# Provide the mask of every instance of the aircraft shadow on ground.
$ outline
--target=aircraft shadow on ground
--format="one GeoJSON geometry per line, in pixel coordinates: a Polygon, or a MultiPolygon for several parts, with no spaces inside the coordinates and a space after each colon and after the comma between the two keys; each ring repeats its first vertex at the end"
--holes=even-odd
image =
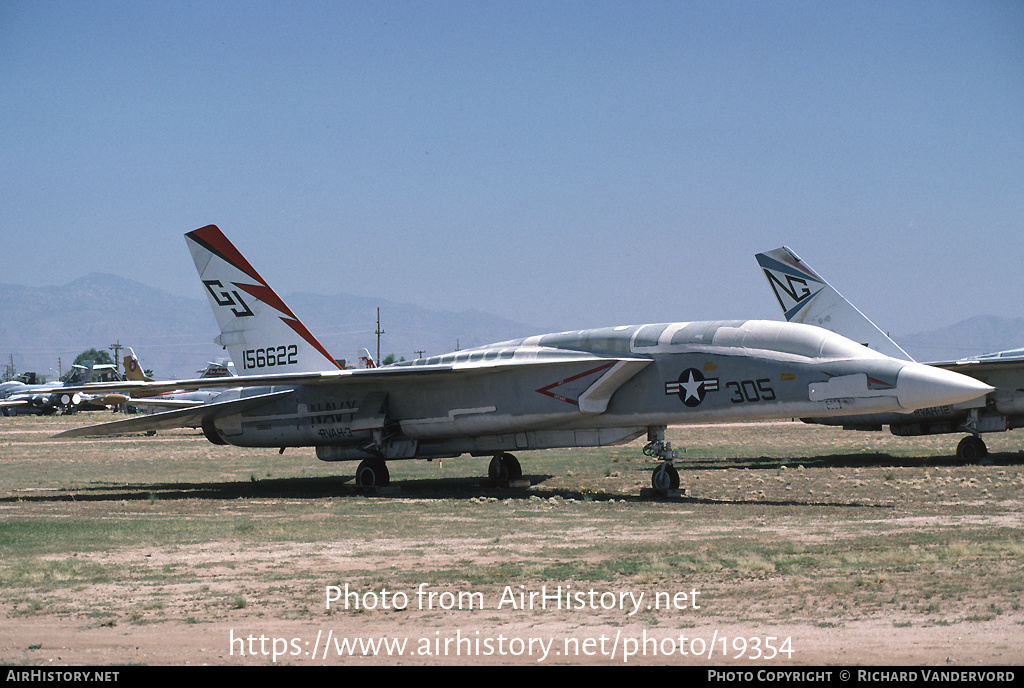
{"type": "MultiPolygon", "coordinates": [[[[492,485],[479,478],[447,478],[395,480],[390,488],[366,492],[357,487],[348,476],[311,478],[285,478],[245,481],[112,484],[92,484],[87,486],[49,490],[44,493],[0,497],[0,503],[33,502],[48,502],[161,501],[195,499],[206,500],[267,499],[277,498],[308,499],[362,496],[380,498],[407,498],[468,499],[481,496],[498,494],[512,498],[528,498],[533,495],[548,496],[556,494],[555,490],[530,490],[492,485]]],[[[553,476],[536,475],[528,478],[532,484],[540,484],[553,476]]]]}
{"type": "Polygon", "coordinates": [[[96,485],[58,490],[42,494],[0,497],[0,503],[121,502],[137,502],[187,500],[233,501],[239,499],[312,499],[336,497],[365,497],[377,500],[428,499],[468,500],[483,497],[518,500],[561,498],[582,501],[666,501],[676,503],[718,505],[802,506],[876,508],[880,505],[857,503],[787,500],[745,499],[720,499],[686,496],[660,496],[653,494],[620,493],[609,491],[594,492],[542,486],[551,476],[523,476],[532,483],[530,488],[491,485],[474,478],[443,478],[424,480],[393,481],[391,488],[367,493],[343,479],[329,478],[301,478],[268,480],[252,482],[188,483],[163,483],[128,485],[96,485]]]}
{"type": "MultiPolygon", "coordinates": [[[[93,484],[81,487],[59,488],[41,493],[0,497],[0,503],[32,502],[53,503],[70,501],[83,502],[202,500],[271,499],[275,498],[310,499],[337,497],[371,497],[375,499],[469,499],[483,497],[526,500],[536,497],[543,499],[557,497],[587,501],[607,501],[612,500],[641,501],[662,499],[655,495],[639,495],[635,492],[599,491],[595,492],[544,485],[553,475],[536,474],[524,476],[530,487],[511,487],[495,484],[482,477],[395,479],[390,488],[366,492],[357,487],[349,476],[303,477],[241,481],[120,484],[93,484]]],[[[895,457],[885,454],[854,454],[782,459],[774,458],[735,460],[718,458],[676,461],[685,487],[687,471],[696,470],[724,470],[777,471],[783,467],[828,468],[841,469],[895,467],[953,467],[964,465],[954,457],[895,457]]],[[[774,506],[880,507],[856,502],[828,502],[792,500],[716,499],[697,497],[671,497],[670,501],[698,504],[742,504],[774,506]]],[[[999,466],[1024,464],[1022,453],[999,453],[986,458],[984,463],[999,466]]],[[[646,466],[637,473],[649,473],[646,466]]]]}
{"type": "Polygon", "coordinates": [[[787,458],[767,457],[756,459],[736,459],[720,458],[691,460],[684,458],[676,461],[676,466],[681,470],[730,470],[740,468],[755,470],[773,470],[784,466],[789,467],[853,469],[851,468],[885,468],[955,467],[973,465],[984,465],[1005,466],[1024,465],[1024,452],[1003,452],[991,454],[980,462],[966,463],[954,456],[944,457],[899,457],[881,453],[868,453],[787,458]]]}

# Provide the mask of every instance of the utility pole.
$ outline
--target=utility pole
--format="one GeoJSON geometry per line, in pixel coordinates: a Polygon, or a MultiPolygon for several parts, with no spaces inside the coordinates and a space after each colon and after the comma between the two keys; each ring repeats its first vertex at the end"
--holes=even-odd
{"type": "Polygon", "coordinates": [[[119,376],[120,365],[119,364],[119,351],[125,347],[119,344],[119,340],[114,344],[107,347],[115,353],[115,375],[117,379],[119,376]]]}
{"type": "Polygon", "coordinates": [[[381,350],[380,346],[381,342],[381,336],[385,332],[381,329],[380,316],[380,309],[381,308],[377,307],[377,327],[375,333],[377,336],[377,365],[381,365],[381,350]]]}
{"type": "Polygon", "coordinates": [[[416,351],[418,359],[422,359],[425,352],[425,350],[418,350],[416,351]]]}

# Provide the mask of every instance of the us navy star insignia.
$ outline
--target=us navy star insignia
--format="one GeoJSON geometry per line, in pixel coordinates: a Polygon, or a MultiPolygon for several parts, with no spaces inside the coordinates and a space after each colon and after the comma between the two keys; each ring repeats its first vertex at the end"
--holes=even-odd
{"type": "Polygon", "coordinates": [[[718,391],[718,378],[710,378],[706,379],[701,371],[695,368],[688,368],[681,373],[677,381],[666,383],[665,390],[666,395],[678,395],[682,402],[689,407],[695,407],[701,405],[708,391],[718,391]]]}

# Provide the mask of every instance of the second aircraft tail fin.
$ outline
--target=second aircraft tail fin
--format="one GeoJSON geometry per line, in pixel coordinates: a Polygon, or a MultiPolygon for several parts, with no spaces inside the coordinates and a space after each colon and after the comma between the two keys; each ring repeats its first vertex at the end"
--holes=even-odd
{"type": "Polygon", "coordinates": [[[360,350],[359,358],[361,365],[365,369],[375,368],[379,366],[366,347],[360,350]]]}
{"type": "Polygon", "coordinates": [[[306,327],[226,237],[216,225],[210,225],[185,234],[186,240],[222,334],[214,340],[229,351],[238,375],[250,375],[274,373],[314,373],[341,367],[306,327]]]}
{"type": "Polygon", "coordinates": [[[774,250],[757,254],[756,258],[764,273],[788,321],[814,325],[833,331],[890,357],[911,361],[915,360],[826,281],[817,274],[792,251],[785,246],[774,250]]]}
{"type": "Polygon", "coordinates": [[[137,356],[131,347],[127,349],[128,353],[123,358],[123,363],[126,380],[141,381],[152,381],[154,380],[146,375],[137,356]]]}

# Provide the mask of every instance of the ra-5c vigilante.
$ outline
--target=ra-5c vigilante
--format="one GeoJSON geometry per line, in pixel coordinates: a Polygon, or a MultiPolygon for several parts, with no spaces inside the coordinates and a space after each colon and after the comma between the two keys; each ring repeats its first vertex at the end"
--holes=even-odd
{"type": "Polygon", "coordinates": [[[726,321],[649,324],[547,334],[370,369],[344,370],[216,226],[208,225],[185,236],[221,331],[216,341],[228,350],[239,374],[236,378],[122,385],[136,396],[193,386],[226,388],[214,403],[67,431],[56,437],[76,437],[199,425],[212,443],[257,447],[314,447],[321,461],[359,461],[355,480],[364,487],[388,484],[387,461],[492,455],[488,475],[498,481],[519,479],[522,470],[512,451],[560,447],[590,447],[624,443],[647,434],[646,454],[663,460],[653,472],[652,486],[664,490],[679,487],[672,448],[664,439],[667,425],[886,412],[903,412],[976,398],[992,390],[988,385],[959,374],[885,356],[819,327],[774,321],[726,321]]]}

